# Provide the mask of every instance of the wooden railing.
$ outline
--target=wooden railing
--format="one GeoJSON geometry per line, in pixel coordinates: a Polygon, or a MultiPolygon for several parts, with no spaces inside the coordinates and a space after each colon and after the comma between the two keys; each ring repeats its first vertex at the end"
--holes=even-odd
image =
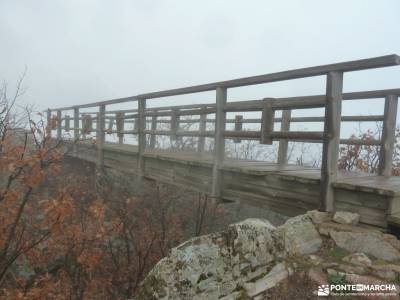
{"type": "Polygon", "coordinates": [[[98,151],[98,166],[104,167],[104,146],[106,134],[116,133],[122,145],[124,135],[138,135],[138,168],[137,173],[140,179],[144,172],[144,161],[143,157],[146,147],[154,148],[156,144],[156,135],[169,136],[173,139],[186,136],[198,137],[198,152],[204,151],[206,137],[214,138],[212,197],[220,198],[220,188],[221,169],[225,155],[225,139],[232,139],[237,143],[244,139],[259,140],[261,144],[270,144],[274,141],[279,141],[278,164],[287,164],[288,141],[294,141],[323,143],[321,173],[321,186],[320,209],[332,212],[334,197],[332,184],[337,179],[337,163],[340,144],[367,145],[380,145],[379,175],[390,176],[395,135],[397,105],[400,89],[383,90],[343,93],[343,74],[347,72],[400,65],[400,57],[395,54],[381,57],[300,69],[182,88],[138,95],[130,97],[48,110],[48,119],[52,118],[52,113],[56,111],[57,125],[57,140],[62,138],[62,130],[68,131],[73,130],[75,140],[93,131],[93,123],[96,123],[96,135],[98,151]],[[326,94],[285,98],[266,98],[258,100],[227,102],[227,89],[232,88],[308,77],[326,75],[326,94]],[[355,121],[374,121],[383,122],[382,140],[340,139],[340,122],[353,122],[355,121]],[[216,91],[216,103],[146,108],[146,102],[150,99],[203,92],[216,91]],[[359,100],[380,98],[385,99],[384,115],[354,116],[341,116],[342,100],[359,100]],[[297,122],[324,122],[324,131],[290,131],[290,124],[297,122]],[[291,117],[291,111],[295,109],[312,109],[315,108],[325,108],[325,117],[291,117]],[[106,106],[133,101],[138,103],[136,109],[106,111],[106,106]],[[226,119],[227,112],[262,112],[262,118],[246,119],[241,115],[236,115],[234,119],[226,119]],[[198,124],[199,129],[183,131],[179,126],[184,123],[198,124]],[[242,130],[245,123],[260,124],[260,130],[242,130]],[[157,129],[159,123],[169,123],[171,128],[161,130],[157,129]],[[80,110],[94,107],[99,109],[94,112],[84,112],[80,110]],[[68,115],[62,116],[62,111],[73,111],[73,119],[68,115]],[[214,123],[214,130],[207,130],[206,123],[214,123]],[[227,123],[234,123],[234,130],[226,130],[227,123]],[[134,123],[133,129],[129,130],[124,128],[127,123],[134,123]],[[194,119],[182,119],[183,116],[199,116],[194,119]],[[275,123],[281,123],[279,131],[275,130],[275,123]],[[275,116],[276,111],[283,111],[280,117],[275,116]],[[146,134],[150,137],[147,144],[146,134]],[[74,122],[71,128],[71,118],[74,122]]]}

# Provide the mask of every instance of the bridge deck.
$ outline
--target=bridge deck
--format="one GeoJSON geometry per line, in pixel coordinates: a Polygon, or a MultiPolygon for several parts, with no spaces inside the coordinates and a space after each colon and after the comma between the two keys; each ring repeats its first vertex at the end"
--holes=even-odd
{"type": "Polygon", "coordinates": [[[130,173],[137,173],[132,178],[146,178],[174,184],[208,193],[215,198],[232,201],[244,201],[288,215],[296,215],[318,207],[326,211],[345,210],[358,212],[361,216],[361,222],[385,227],[390,222],[398,222],[394,215],[400,214],[400,178],[390,178],[395,147],[397,109],[400,89],[391,89],[343,93],[343,76],[349,72],[400,65],[400,58],[398,54],[298,69],[143,94],[127,97],[47,110],[47,123],[50,127],[49,134],[55,129],[58,141],[63,138],[63,134],[72,131],[75,140],[86,139],[87,134],[95,133],[97,147],[82,143],[72,154],[77,157],[94,162],[103,169],[114,168],[130,178],[130,173]],[[232,99],[228,97],[230,89],[325,75],[325,94],[284,97],[273,97],[266,95],[258,99],[232,99]],[[379,147],[377,173],[383,176],[371,176],[355,173],[342,173],[338,170],[337,163],[340,145],[355,145],[379,147]],[[278,165],[261,162],[225,159],[225,142],[228,138],[238,143],[244,140],[250,140],[269,145],[278,141],[277,161],[278,165]],[[323,170],[287,165],[289,142],[323,143],[321,157],[323,170]],[[341,138],[340,130],[342,122],[380,122],[382,132],[375,137],[363,138],[359,137],[341,138]],[[383,115],[342,115],[342,101],[355,100],[362,104],[366,99],[382,99],[383,115]],[[157,148],[157,141],[160,136],[170,137],[170,145],[180,145],[184,137],[194,138],[196,152],[175,152],[147,150],[157,148]],[[212,92],[216,99],[210,104],[193,103],[189,104],[182,98],[174,98],[181,95],[198,95],[199,99],[204,96],[201,92],[212,92]],[[136,135],[139,147],[112,145],[106,145],[106,134],[115,134],[120,144],[124,144],[124,136],[136,135]],[[309,132],[293,123],[321,123],[323,130],[309,132]],[[324,114],[313,117],[303,113],[296,117],[295,112],[323,108],[324,114]],[[166,97],[165,102],[157,107],[148,107],[148,100],[166,97]],[[213,138],[214,152],[212,156],[205,152],[206,141],[213,138]],[[171,105],[171,99],[184,105],[171,105]],[[234,119],[228,117],[235,112],[234,119]]]}
{"type": "MultiPolygon", "coordinates": [[[[275,174],[279,176],[294,177],[300,180],[312,180],[318,182],[320,179],[320,168],[315,168],[296,165],[280,165],[268,162],[251,160],[242,160],[226,158],[222,167],[223,170],[233,171],[256,175],[260,175],[275,174]]],[[[392,196],[400,196],[400,177],[396,176],[380,176],[362,172],[352,172],[340,171],[338,174],[338,180],[334,185],[341,188],[371,192],[392,196]]],[[[144,155],[162,160],[176,161],[181,163],[194,165],[213,166],[213,158],[211,154],[186,151],[177,151],[154,149],[146,150],[144,155]]],[[[114,143],[106,143],[105,147],[114,151],[121,151],[133,153],[137,153],[137,146],[124,144],[122,145],[114,143]]]]}
{"type": "MultiPolygon", "coordinates": [[[[293,165],[280,165],[261,161],[241,160],[227,158],[220,169],[222,171],[221,194],[222,199],[230,201],[243,201],[249,204],[265,207],[289,216],[299,214],[318,207],[320,186],[320,169],[293,165]]],[[[378,176],[365,173],[349,172],[339,172],[337,182],[334,183],[335,193],[335,209],[359,212],[363,223],[385,227],[389,223],[400,224],[400,177],[378,176]]],[[[213,159],[211,154],[185,151],[147,150],[144,154],[145,163],[144,174],[147,178],[209,193],[211,187],[213,159]]],[[[137,165],[137,146],[106,143],[104,147],[104,166],[135,174],[137,165]]],[[[97,147],[88,143],[78,143],[79,149],[76,156],[96,163],[97,147]]]]}

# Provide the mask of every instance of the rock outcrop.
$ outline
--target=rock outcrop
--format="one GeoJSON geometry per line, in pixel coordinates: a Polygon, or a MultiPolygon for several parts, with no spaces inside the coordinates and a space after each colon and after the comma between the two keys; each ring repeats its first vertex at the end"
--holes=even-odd
{"type": "MultiPolygon", "coordinates": [[[[160,261],[147,276],[141,285],[137,299],[266,299],[270,293],[285,293],[281,290],[276,291],[276,287],[284,283],[294,276],[310,281],[315,292],[320,285],[338,282],[338,278],[346,283],[367,282],[383,282],[392,283],[400,277],[400,267],[397,263],[400,259],[400,243],[395,237],[376,230],[355,226],[360,218],[355,214],[340,213],[333,216],[331,214],[314,211],[291,219],[277,228],[264,219],[250,219],[231,225],[224,231],[194,238],[172,249],[169,255],[160,261]]],[[[389,299],[397,299],[395,295],[388,294],[389,299]]],[[[307,290],[312,296],[313,291],[307,290]]],[[[286,299],[283,294],[281,299],[286,299]]]]}

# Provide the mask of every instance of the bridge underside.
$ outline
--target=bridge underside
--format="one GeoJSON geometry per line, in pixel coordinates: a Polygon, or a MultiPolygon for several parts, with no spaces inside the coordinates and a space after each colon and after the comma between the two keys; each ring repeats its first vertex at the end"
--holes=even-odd
{"type": "MultiPolygon", "coordinates": [[[[226,159],[222,167],[222,179],[221,196],[223,200],[232,201],[242,201],[248,204],[269,209],[287,216],[297,215],[318,207],[320,188],[320,169],[292,165],[281,166],[276,164],[257,161],[250,161],[226,159]]],[[[340,173],[338,180],[334,185],[335,195],[335,210],[343,210],[356,212],[361,215],[361,222],[366,224],[385,227],[389,224],[400,225],[400,196],[400,177],[373,176],[369,174],[353,172],[349,173],[340,173]]],[[[210,194],[212,182],[212,156],[204,153],[160,150],[151,150],[144,153],[144,176],[149,179],[171,184],[178,185],[210,194]]],[[[130,145],[125,145],[106,143],[104,149],[104,167],[114,168],[126,172],[134,174],[137,168],[137,147],[130,145]]],[[[69,155],[88,161],[97,162],[97,146],[87,143],[78,143],[76,152],[69,155]]]]}

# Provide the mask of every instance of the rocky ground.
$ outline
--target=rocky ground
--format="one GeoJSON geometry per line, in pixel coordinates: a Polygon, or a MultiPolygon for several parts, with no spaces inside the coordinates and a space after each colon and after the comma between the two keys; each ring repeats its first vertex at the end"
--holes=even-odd
{"type": "Polygon", "coordinates": [[[378,299],[398,299],[400,278],[400,241],[394,236],[383,232],[375,228],[366,227],[358,224],[359,215],[346,212],[338,212],[333,215],[312,210],[306,214],[289,219],[283,225],[276,227],[265,219],[248,219],[242,222],[230,225],[227,229],[221,232],[194,238],[171,250],[170,254],[156,265],[143,282],[137,299],[220,299],[224,300],[251,299],[320,299],[317,293],[319,286],[321,291],[330,294],[322,299],[351,299],[355,298],[378,299]],[[356,290],[339,291],[334,288],[349,287],[363,284],[364,291],[359,285],[356,290]],[[384,291],[365,291],[366,285],[375,289],[384,287],[384,291]]]}

